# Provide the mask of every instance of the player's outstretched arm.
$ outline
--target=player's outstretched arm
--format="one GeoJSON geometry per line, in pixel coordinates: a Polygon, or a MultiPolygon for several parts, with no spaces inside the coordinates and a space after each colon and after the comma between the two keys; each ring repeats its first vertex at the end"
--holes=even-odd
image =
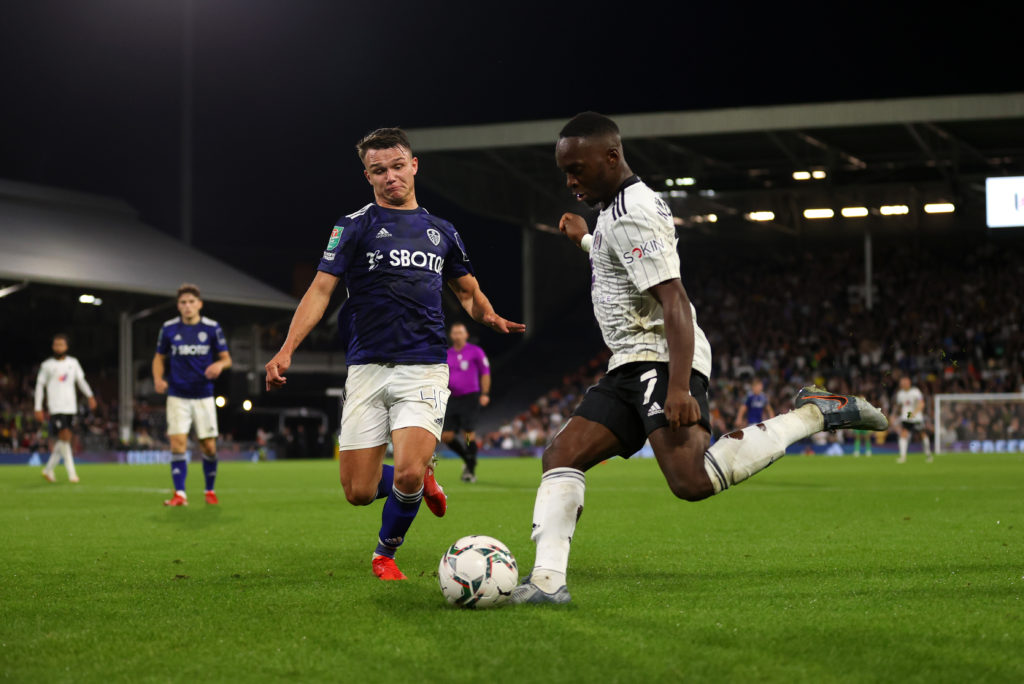
{"type": "Polygon", "coordinates": [[[688,391],[695,344],[693,320],[689,299],[681,282],[677,277],[654,286],[649,290],[662,306],[667,340],[669,349],[669,384],[664,409],[666,418],[672,428],[696,424],[700,419],[700,406],[688,391]]]}
{"type": "Polygon", "coordinates": [[[474,320],[502,333],[519,332],[525,332],[526,325],[509,321],[496,314],[491,304],[480,288],[477,280],[471,273],[448,281],[449,286],[455,294],[463,308],[474,320]]]}
{"type": "Polygon", "coordinates": [[[284,386],[286,379],[284,374],[290,366],[293,353],[322,318],[338,282],[338,277],[325,272],[319,271],[302,299],[293,316],[286,339],[278,353],[265,365],[266,373],[266,389],[270,391],[284,386]]]}

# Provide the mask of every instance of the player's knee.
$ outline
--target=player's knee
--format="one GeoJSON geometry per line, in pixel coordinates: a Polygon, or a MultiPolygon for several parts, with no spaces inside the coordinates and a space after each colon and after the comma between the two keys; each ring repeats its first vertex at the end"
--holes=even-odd
{"type": "Polygon", "coordinates": [[[374,502],[376,498],[376,489],[358,487],[351,483],[342,482],[347,502],[352,505],[357,506],[366,506],[374,502]]]}
{"type": "Polygon", "coordinates": [[[399,491],[406,492],[415,492],[422,487],[426,470],[424,466],[408,465],[395,469],[394,478],[394,485],[399,491]]]}

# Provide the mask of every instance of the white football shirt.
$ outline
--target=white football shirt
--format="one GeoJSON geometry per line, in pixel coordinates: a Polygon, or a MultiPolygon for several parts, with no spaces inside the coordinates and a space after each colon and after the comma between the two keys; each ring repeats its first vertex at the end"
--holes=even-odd
{"type": "Polygon", "coordinates": [[[895,396],[895,403],[898,409],[898,419],[905,422],[922,422],[924,419],[923,411],[918,412],[918,403],[923,401],[923,395],[917,387],[912,387],[906,390],[899,389],[895,396]]]}
{"type": "MultiPolygon", "coordinates": [[[[610,205],[600,212],[590,252],[592,268],[592,299],[594,311],[606,344],[613,353],[608,366],[609,370],[630,362],[652,361],[669,362],[669,355],[662,307],[649,291],[651,287],[680,276],[680,262],[670,208],[635,175],[625,183],[610,205]]],[[[697,321],[695,309],[691,303],[695,342],[692,368],[709,378],[711,369],[711,348],[697,321]]]]}
{"type": "Polygon", "coordinates": [[[77,414],[77,404],[76,386],[87,397],[93,397],[92,391],[85,379],[83,370],[76,358],[67,355],[63,359],[49,358],[42,363],[37,377],[35,392],[35,411],[43,410],[44,389],[46,398],[48,411],[52,414],[77,414]]]}

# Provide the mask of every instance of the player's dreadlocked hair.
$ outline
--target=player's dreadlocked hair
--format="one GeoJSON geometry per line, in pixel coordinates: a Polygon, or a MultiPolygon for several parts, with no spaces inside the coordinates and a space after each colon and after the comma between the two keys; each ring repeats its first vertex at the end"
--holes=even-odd
{"type": "Polygon", "coordinates": [[[592,137],[619,134],[619,129],[617,125],[611,118],[593,111],[587,111],[576,115],[563,127],[560,133],[560,138],[579,137],[592,137]]]}
{"type": "Polygon", "coordinates": [[[395,127],[385,127],[373,131],[364,136],[356,145],[357,152],[361,161],[365,161],[365,157],[368,150],[375,150],[388,149],[396,147],[402,147],[412,153],[411,145],[406,134],[402,129],[395,127]]]}
{"type": "Polygon", "coordinates": [[[190,283],[183,283],[178,289],[176,298],[180,298],[183,294],[193,294],[197,299],[201,299],[200,290],[197,285],[190,283]]]}

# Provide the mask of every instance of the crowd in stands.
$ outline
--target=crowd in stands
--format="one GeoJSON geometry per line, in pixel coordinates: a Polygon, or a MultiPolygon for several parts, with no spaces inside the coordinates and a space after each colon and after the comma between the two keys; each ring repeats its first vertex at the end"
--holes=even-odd
{"type": "MultiPolygon", "coordinates": [[[[721,434],[737,428],[737,416],[754,378],[760,378],[775,412],[789,411],[798,388],[814,382],[838,393],[863,395],[887,412],[899,378],[906,373],[925,395],[929,415],[935,393],[1021,392],[1024,388],[1024,255],[1020,248],[985,246],[970,250],[900,246],[875,249],[873,308],[866,308],[863,286],[863,258],[860,253],[818,249],[813,253],[782,253],[757,259],[719,252],[702,259],[683,252],[683,278],[713,351],[710,403],[714,433],[721,434]]],[[[598,351],[562,378],[561,382],[490,433],[481,435],[483,448],[521,449],[544,446],[572,413],[588,387],[605,374],[609,351],[598,351]]],[[[132,440],[123,445],[118,436],[116,392],[114,386],[98,390],[100,409],[85,416],[76,449],[166,447],[163,408],[138,401],[132,440]]],[[[36,368],[20,371],[8,367],[0,370],[0,450],[29,451],[47,447],[49,425],[35,421],[32,402],[36,368]]],[[[1022,439],[1023,405],[991,404],[950,406],[943,441],[981,439],[1022,439]]],[[[304,451],[302,435],[283,436],[285,451],[304,451]]],[[[309,442],[319,445],[325,438],[318,434],[309,442]]]]}
{"type": "MultiPolygon", "coordinates": [[[[1019,249],[988,246],[967,251],[901,247],[875,249],[873,308],[865,307],[862,254],[835,250],[783,255],[759,260],[720,253],[705,260],[683,256],[683,279],[712,348],[713,366],[709,397],[715,434],[734,430],[738,412],[755,377],[762,379],[768,398],[777,412],[789,410],[797,390],[813,382],[839,393],[863,395],[889,413],[899,377],[907,373],[926,396],[927,414],[931,412],[931,398],[937,393],[1021,392],[1024,388],[1024,256],[1019,249]]],[[[586,388],[602,377],[608,352],[604,350],[521,413],[483,437],[485,448],[519,448],[545,445],[578,404],[586,388]]],[[[944,438],[972,439],[984,433],[991,439],[1021,439],[1021,404],[961,405],[944,438]]]]}

